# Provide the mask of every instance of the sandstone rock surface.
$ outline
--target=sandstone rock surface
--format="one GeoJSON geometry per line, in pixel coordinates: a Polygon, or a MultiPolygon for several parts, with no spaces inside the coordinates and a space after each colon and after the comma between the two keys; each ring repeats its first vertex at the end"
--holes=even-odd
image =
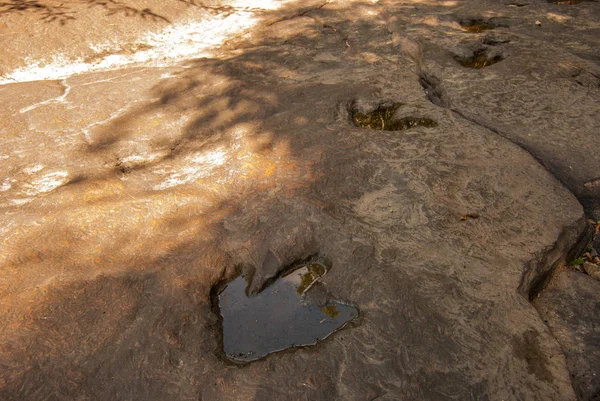
{"type": "Polygon", "coordinates": [[[584,400],[597,400],[600,396],[600,376],[598,372],[599,356],[594,350],[600,346],[600,331],[599,327],[600,315],[600,303],[597,295],[600,290],[600,282],[584,274],[573,271],[565,271],[558,275],[552,286],[545,290],[543,294],[535,303],[560,344],[566,356],[569,368],[572,373],[572,380],[579,399],[584,400]]]}
{"type": "MultiPolygon", "coordinates": [[[[0,87],[0,181],[0,320],[0,400],[282,400],[575,400],[582,392],[570,378],[577,366],[528,300],[544,285],[549,274],[587,234],[586,212],[596,213],[599,196],[593,184],[599,161],[581,147],[598,139],[598,103],[596,37],[600,3],[585,3],[564,7],[538,0],[517,8],[495,2],[349,1],[287,2],[268,10],[256,10],[253,25],[203,57],[162,63],[140,62],[42,81],[6,83],[0,87]],[[361,318],[316,346],[275,354],[246,366],[225,362],[219,345],[219,320],[211,305],[211,288],[243,271],[251,278],[249,290],[258,290],[288,264],[316,254],[332,264],[322,281],[334,298],[358,305],[361,318]],[[350,119],[352,107],[367,112],[389,103],[402,103],[395,116],[436,120],[437,126],[388,131],[357,128],[350,119]],[[505,59],[481,69],[465,69],[453,57],[468,54],[467,44],[493,43],[505,59]],[[503,18],[492,33],[472,33],[460,27],[461,19],[503,18]],[[532,18],[545,19],[539,29],[532,18]]],[[[164,22],[123,15],[115,23],[124,30],[118,46],[124,47],[164,22]]],[[[34,20],[36,14],[0,14],[0,22],[49,27],[50,33],[80,34],[85,26],[34,20]]],[[[4,77],[13,77],[25,45],[21,43],[6,51],[16,55],[0,67],[4,77]]],[[[51,42],[31,51],[34,58],[51,51],[72,52],[51,42]]],[[[86,42],[81,52],[94,52],[86,42]]]]}

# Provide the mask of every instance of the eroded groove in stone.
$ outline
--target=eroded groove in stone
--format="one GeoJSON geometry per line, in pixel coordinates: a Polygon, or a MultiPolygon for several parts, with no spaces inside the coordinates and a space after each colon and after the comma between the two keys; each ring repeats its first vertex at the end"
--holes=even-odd
{"type": "Polygon", "coordinates": [[[533,301],[545,287],[557,269],[572,260],[578,255],[580,255],[590,241],[592,234],[591,226],[587,222],[584,215],[582,218],[570,227],[565,227],[553,246],[545,251],[538,260],[532,260],[524,274],[518,291],[523,295],[527,296],[530,301],[533,301]]]}
{"type": "Polygon", "coordinates": [[[449,104],[445,98],[445,94],[440,81],[437,77],[427,73],[421,73],[419,76],[419,82],[423,89],[429,101],[434,104],[441,107],[449,108],[449,104]]]}
{"type": "Polygon", "coordinates": [[[351,110],[351,118],[355,126],[367,129],[392,131],[396,131],[408,129],[418,126],[431,127],[435,127],[438,125],[436,121],[428,118],[411,116],[396,118],[396,112],[404,103],[394,103],[390,105],[381,104],[373,111],[364,113],[353,107],[351,110]]]}
{"type": "Polygon", "coordinates": [[[597,323],[600,319],[600,309],[597,302],[597,295],[600,290],[600,282],[582,273],[571,270],[565,270],[558,273],[553,281],[553,285],[540,294],[539,298],[534,301],[534,305],[542,318],[563,350],[571,377],[572,384],[579,400],[597,400],[600,393],[600,378],[597,373],[600,362],[600,354],[597,350],[600,342],[600,333],[597,329],[597,323]]]}
{"type": "Polygon", "coordinates": [[[294,270],[280,277],[256,295],[247,296],[246,291],[247,283],[243,276],[239,276],[225,286],[218,294],[218,307],[222,320],[223,351],[227,359],[237,362],[250,362],[263,358],[269,354],[291,348],[314,345],[342,327],[348,322],[357,317],[359,312],[357,308],[346,303],[330,299],[318,281],[327,271],[326,266],[312,262],[301,265],[294,270]]]}
{"type": "MultiPolygon", "coordinates": [[[[540,259],[531,261],[528,265],[528,269],[524,272],[519,288],[519,292],[531,301],[537,297],[551,278],[556,268],[575,258],[575,256],[581,254],[591,237],[591,227],[586,221],[585,216],[583,216],[571,226],[564,229],[552,248],[547,249],[545,253],[540,259]]],[[[439,79],[431,75],[422,73],[418,79],[428,98],[432,103],[449,110],[459,117],[490,131],[499,136],[508,140],[527,152],[554,177],[562,182],[560,178],[547,168],[542,160],[525,147],[511,139],[504,133],[481,119],[470,116],[443,100],[443,91],[439,79]]],[[[589,181],[593,183],[600,182],[600,178],[589,181]]]]}

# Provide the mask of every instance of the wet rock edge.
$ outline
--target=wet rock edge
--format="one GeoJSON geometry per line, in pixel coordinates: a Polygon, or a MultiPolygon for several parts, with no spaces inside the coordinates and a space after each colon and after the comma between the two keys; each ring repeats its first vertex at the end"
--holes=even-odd
{"type": "Polygon", "coordinates": [[[526,297],[531,301],[535,299],[546,286],[552,278],[554,273],[564,266],[582,252],[591,239],[593,234],[593,228],[589,223],[584,214],[577,222],[563,230],[552,247],[541,252],[540,256],[530,261],[527,266],[518,289],[519,293],[526,297]]]}

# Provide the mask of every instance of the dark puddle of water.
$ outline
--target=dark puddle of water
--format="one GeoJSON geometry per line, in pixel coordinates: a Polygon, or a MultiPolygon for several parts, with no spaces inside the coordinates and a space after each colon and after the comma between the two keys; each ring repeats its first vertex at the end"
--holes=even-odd
{"type": "Polygon", "coordinates": [[[329,299],[318,280],[328,271],[321,263],[306,263],[283,275],[256,295],[250,296],[246,294],[247,283],[241,275],[224,286],[218,293],[218,306],[222,321],[222,334],[223,350],[227,359],[236,362],[250,362],[263,358],[269,354],[291,348],[314,345],[342,327],[347,323],[358,316],[358,309],[352,305],[329,299]],[[319,295],[310,296],[314,292],[319,295]]]}
{"type": "Polygon", "coordinates": [[[400,103],[395,103],[390,106],[381,105],[376,109],[368,113],[363,113],[355,109],[351,110],[351,117],[354,124],[358,127],[368,129],[392,131],[396,131],[413,128],[417,126],[434,127],[438,125],[436,121],[428,118],[414,117],[409,117],[395,118],[396,111],[404,104],[400,103]]]}
{"type": "Polygon", "coordinates": [[[482,19],[467,19],[465,20],[461,20],[459,23],[464,30],[468,32],[474,33],[478,33],[483,32],[489,30],[495,29],[498,25],[488,20],[482,19]]]}
{"type": "Polygon", "coordinates": [[[455,59],[464,66],[468,68],[481,69],[494,64],[498,63],[504,59],[500,54],[490,58],[488,55],[488,50],[484,49],[476,50],[471,57],[464,57],[456,56],[455,59]]]}

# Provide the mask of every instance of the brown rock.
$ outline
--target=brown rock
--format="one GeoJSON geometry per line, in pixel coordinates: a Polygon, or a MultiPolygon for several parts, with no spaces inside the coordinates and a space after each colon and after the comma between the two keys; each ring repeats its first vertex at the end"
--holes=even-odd
{"type": "Polygon", "coordinates": [[[582,267],[585,272],[590,276],[596,279],[596,280],[600,280],[600,266],[596,264],[588,262],[585,262],[582,267]]]}

